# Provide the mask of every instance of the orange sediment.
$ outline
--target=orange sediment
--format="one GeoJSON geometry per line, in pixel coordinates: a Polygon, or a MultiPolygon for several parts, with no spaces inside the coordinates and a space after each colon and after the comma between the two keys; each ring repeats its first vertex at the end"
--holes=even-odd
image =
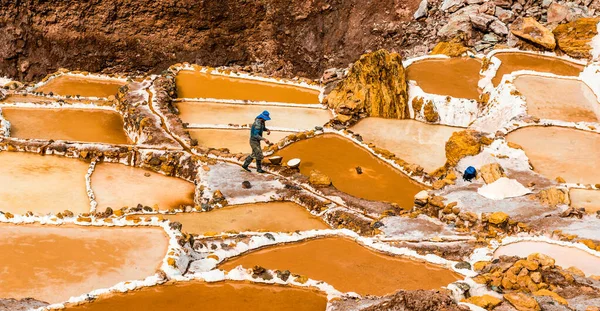
{"type": "Polygon", "coordinates": [[[493,55],[502,62],[495,76],[492,81],[494,86],[497,86],[501,81],[505,74],[509,74],[515,71],[524,70],[529,70],[533,71],[551,73],[564,76],[578,76],[585,66],[554,57],[516,52],[504,52],[493,55]]]}
{"type": "Polygon", "coordinates": [[[481,61],[475,58],[463,57],[465,58],[427,59],[418,61],[412,64],[407,67],[407,79],[416,81],[418,86],[425,92],[433,94],[452,96],[457,98],[478,99],[480,93],[478,88],[478,84],[480,77],[481,61]]]}
{"type": "Polygon", "coordinates": [[[68,96],[66,95],[74,96],[78,95],[84,97],[107,97],[111,95],[116,95],[120,87],[126,83],[120,81],[95,78],[87,78],[66,75],[62,75],[51,80],[47,83],[35,89],[35,91],[45,93],[47,94],[51,92],[55,95],[68,96]]]}

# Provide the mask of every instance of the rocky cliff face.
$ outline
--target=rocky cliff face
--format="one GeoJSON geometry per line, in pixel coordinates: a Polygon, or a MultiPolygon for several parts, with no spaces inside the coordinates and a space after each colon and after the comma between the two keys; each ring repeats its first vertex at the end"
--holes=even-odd
{"type": "Polygon", "coordinates": [[[0,75],[29,81],[37,79],[61,67],[94,72],[159,72],[178,62],[190,62],[211,66],[232,65],[253,66],[245,69],[283,76],[299,75],[316,78],[328,67],[346,67],[368,49],[397,48],[405,43],[402,23],[411,20],[420,1],[383,0],[379,1],[353,0],[294,0],[290,1],[272,0],[250,1],[231,0],[211,1],[182,0],[176,1],[124,0],[92,1],[62,0],[50,1],[28,0],[20,1],[0,0],[0,75]]]}

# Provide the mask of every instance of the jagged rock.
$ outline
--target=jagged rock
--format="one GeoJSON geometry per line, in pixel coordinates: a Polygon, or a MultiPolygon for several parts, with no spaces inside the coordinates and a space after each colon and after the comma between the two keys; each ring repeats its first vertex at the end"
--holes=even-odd
{"type": "Polygon", "coordinates": [[[490,310],[499,305],[502,301],[502,299],[497,298],[493,296],[489,295],[485,294],[487,295],[479,296],[472,296],[465,300],[465,302],[470,303],[485,309],[490,310]]]}
{"type": "Polygon", "coordinates": [[[213,199],[216,201],[224,200],[225,198],[221,191],[220,190],[216,190],[213,194],[213,199]]]}
{"type": "Polygon", "coordinates": [[[510,302],[517,310],[522,311],[539,311],[541,310],[537,302],[534,298],[527,295],[519,292],[513,293],[508,293],[504,295],[504,298],[510,302]]]}
{"type": "Polygon", "coordinates": [[[438,122],[440,119],[440,117],[432,101],[428,101],[425,105],[423,114],[426,121],[432,123],[438,122]]]}
{"type": "Polygon", "coordinates": [[[468,14],[461,12],[456,12],[449,18],[448,23],[441,28],[438,32],[438,37],[443,40],[448,40],[456,37],[464,33],[468,39],[469,37],[470,39],[473,28],[468,14]]]}
{"type": "Polygon", "coordinates": [[[407,92],[406,73],[402,63],[402,57],[396,53],[390,53],[384,50],[380,50],[375,52],[363,55],[352,67],[347,77],[339,83],[336,87],[327,97],[325,102],[339,114],[350,115],[356,115],[363,113],[368,116],[401,119],[409,118],[409,114],[407,92]]]}
{"type": "Polygon", "coordinates": [[[557,26],[553,31],[555,37],[557,41],[558,48],[571,57],[582,58],[589,58],[590,56],[591,47],[589,44],[592,38],[598,34],[597,29],[597,25],[600,20],[599,18],[582,18],[571,22],[557,26]]]}
{"type": "Polygon", "coordinates": [[[463,6],[464,2],[463,0],[444,0],[440,8],[443,11],[455,12],[458,9],[462,6],[463,6]]]}
{"type": "Polygon", "coordinates": [[[474,27],[478,29],[483,31],[487,31],[488,27],[496,18],[493,16],[485,14],[479,13],[477,14],[470,14],[469,17],[471,22],[474,27]]]}
{"type": "Polygon", "coordinates": [[[255,278],[261,278],[265,280],[270,280],[274,277],[269,273],[269,271],[264,268],[260,266],[254,266],[252,270],[252,277],[255,278]]]}
{"type": "Polygon", "coordinates": [[[568,304],[566,300],[567,299],[565,299],[556,293],[548,290],[546,289],[542,289],[532,293],[535,296],[548,296],[555,300],[561,304],[566,305],[568,304]]]}
{"type": "Polygon", "coordinates": [[[310,184],[314,185],[315,186],[327,186],[331,185],[332,182],[330,178],[326,175],[317,170],[312,170],[310,173],[309,180],[310,184]]]}
{"type": "Polygon", "coordinates": [[[505,223],[508,219],[509,218],[508,214],[507,214],[503,212],[494,212],[488,216],[488,222],[493,224],[498,225],[505,223]]]}
{"type": "Polygon", "coordinates": [[[533,18],[527,17],[528,18],[517,19],[511,26],[511,32],[518,37],[539,45],[545,48],[550,50],[554,50],[556,46],[556,41],[552,32],[548,29],[539,23],[533,18]]]}
{"type": "Polygon", "coordinates": [[[428,0],[422,0],[419,5],[418,9],[417,10],[413,15],[414,19],[418,19],[424,17],[426,17],[428,12],[428,0]]]}
{"type": "MultiPolygon", "coordinates": [[[[460,57],[470,49],[466,47],[458,40],[454,40],[454,39],[449,42],[443,41],[438,43],[433,49],[430,54],[433,55],[443,54],[452,57],[460,57]]],[[[414,99],[413,100],[413,107],[415,106],[414,99]]],[[[420,106],[419,109],[414,109],[420,111],[420,106]]],[[[421,99],[421,105],[422,103],[422,97],[421,99]]]]}
{"type": "Polygon", "coordinates": [[[279,270],[274,271],[276,272],[277,277],[284,281],[287,281],[289,279],[290,275],[290,271],[288,270],[281,271],[279,270]]]}
{"type": "Polygon", "coordinates": [[[394,294],[382,297],[364,297],[360,299],[335,299],[331,301],[331,310],[348,311],[406,311],[469,311],[468,307],[458,305],[448,294],[438,290],[422,290],[406,291],[402,290],[394,294]]]}
{"type": "Polygon", "coordinates": [[[554,2],[548,7],[547,16],[547,22],[550,23],[559,23],[566,19],[567,15],[569,11],[568,7],[562,5],[554,2]]]}
{"type": "Polygon", "coordinates": [[[475,155],[479,153],[482,145],[482,133],[472,130],[463,130],[465,131],[454,132],[446,143],[445,148],[447,163],[451,166],[455,166],[463,157],[475,155]]]}
{"type": "Polygon", "coordinates": [[[487,164],[483,166],[479,169],[479,173],[480,175],[484,180],[486,184],[488,184],[492,183],[502,177],[506,177],[506,175],[503,168],[497,163],[490,163],[492,164],[487,164]]]}
{"type": "Polygon", "coordinates": [[[498,20],[494,20],[489,26],[489,29],[498,35],[504,36],[508,35],[509,31],[508,27],[502,21],[498,20]]]}
{"type": "Polygon", "coordinates": [[[461,262],[456,263],[454,267],[457,269],[471,269],[471,265],[470,263],[465,261],[461,261],[461,262]]]}
{"type": "Polygon", "coordinates": [[[568,204],[569,200],[568,193],[564,190],[553,187],[547,189],[541,190],[536,196],[539,201],[544,204],[551,206],[556,206],[562,204],[568,204]]]}
{"type": "Polygon", "coordinates": [[[509,7],[510,9],[513,4],[513,1],[511,0],[493,0],[493,1],[495,4],[497,6],[508,9],[509,7]]]}
{"type": "Polygon", "coordinates": [[[560,217],[564,217],[562,218],[569,217],[576,217],[580,219],[584,216],[585,212],[585,210],[577,209],[573,207],[571,207],[569,208],[560,214],[560,217]]]}
{"type": "Polygon", "coordinates": [[[549,256],[539,253],[532,253],[534,254],[530,254],[527,258],[527,260],[531,261],[535,261],[539,263],[542,267],[543,268],[550,267],[554,267],[555,263],[555,260],[549,256]]]}
{"type": "Polygon", "coordinates": [[[0,298],[0,310],[11,311],[24,311],[31,310],[47,306],[49,305],[49,303],[41,301],[31,298],[24,298],[19,300],[11,298],[0,298]]]}
{"type": "Polygon", "coordinates": [[[414,198],[415,200],[415,204],[422,206],[426,205],[428,201],[429,198],[428,191],[424,190],[422,190],[416,194],[414,198]]]}
{"type": "Polygon", "coordinates": [[[180,231],[182,230],[182,224],[179,222],[173,222],[169,223],[169,226],[171,230],[180,231]]]}
{"type": "Polygon", "coordinates": [[[509,10],[499,7],[497,7],[495,11],[495,15],[501,22],[505,23],[510,22],[514,20],[514,15],[513,11],[509,10]]]}

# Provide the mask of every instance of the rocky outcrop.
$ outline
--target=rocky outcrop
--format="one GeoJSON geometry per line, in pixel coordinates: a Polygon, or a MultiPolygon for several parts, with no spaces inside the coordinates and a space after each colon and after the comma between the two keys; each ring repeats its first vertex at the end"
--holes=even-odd
{"type": "Polygon", "coordinates": [[[519,19],[514,22],[511,26],[511,33],[520,38],[543,47],[549,50],[554,50],[556,46],[556,41],[552,32],[548,29],[539,23],[533,18],[527,17],[528,18],[519,19]]]}
{"type": "Polygon", "coordinates": [[[591,47],[589,44],[592,38],[598,34],[597,25],[600,21],[600,18],[581,18],[569,23],[558,25],[553,31],[555,37],[557,42],[558,48],[570,56],[578,58],[590,58],[591,47]]]}
{"type": "Polygon", "coordinates": [[[0,311],[25,311],[39,308],[44,307],[49,305],[48,303],[41,301],[36,300],[32,298],[25,298],[20,300],[9,298],[3,299],[5,298],[0,298],[0,311]]]}
{"type": "Polygon", "coordinates": [[[402,290],[394,294],[382,297],[368,297],[360,299],[345,298],[333,301],[331,307],[327,310],[336,311],[378,311],[382,310],[395,311],[402,311],[406,310],[415,311],[469,311],[468,307],[459,305],[447,294],[440,291],[426,290],[422,290],[406,291],[402,290]]]}
{"type": "Polygon", "coordinates": [[[430,54],[432,55],[436,55],[440,54],[445,55],[452,57],[460,57],[470,49],[463,45],[463,43],[458,40],[453,40],[449,42],[444,41],[437,44],[433,49],[430,54]]]}
{"type": "Polygon", "coordinates": [[[399,119],[409,118],[409,109],[407,103],[407,90],[406,73],[402,63],[402,57],[396,53],[390,53],[384,50],[380,50],[375,52],[363,55],[358,61],[354,63],[347,76],[328,96],[325,101],[328,106],[335,109],[336,113],[347,116],[364,117],[368,116],[399,119]]]}
{"type": "Polygon", "coordinates": [[[481,133],[474,130],[463,130],[465,131],[454,132],[446,143],[445,148],[447,162],[446,164],[450,166],[455,166],[463,157],[477,155],[483,146],[492,142],[481,133]]]}

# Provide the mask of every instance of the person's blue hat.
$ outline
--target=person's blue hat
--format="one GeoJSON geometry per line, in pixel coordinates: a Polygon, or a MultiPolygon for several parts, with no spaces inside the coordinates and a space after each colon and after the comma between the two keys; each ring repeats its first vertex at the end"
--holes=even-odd
{"type": "Polygon", "coordinates": [[[261,113],[261,114],[256,117],[262,119],[266,121],[267,121],[271,120],[269,112],[266,110],[261,113]]]}

